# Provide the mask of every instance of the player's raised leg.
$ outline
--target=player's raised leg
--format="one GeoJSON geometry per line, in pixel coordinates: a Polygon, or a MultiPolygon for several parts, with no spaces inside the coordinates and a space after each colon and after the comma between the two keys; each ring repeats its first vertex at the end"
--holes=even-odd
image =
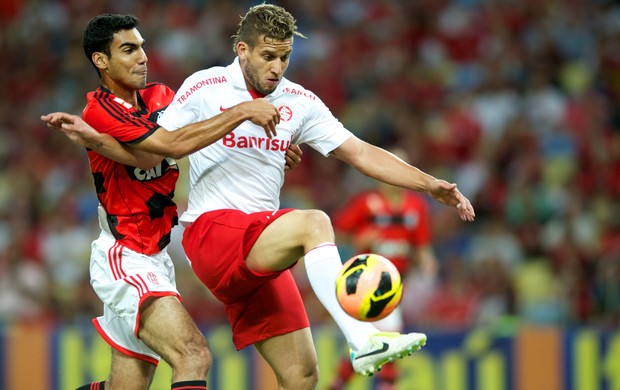
{"type": "Polygon", "coordinates": [[[334,293],[335,281],[342,264],[335,242],[335,237],[330,218],[321,210],[295,210],[281,216],[270,224],[262,233],[246,257],[246,263],[250,269],[259,272],[267,272],[287,269],[303,256],[308,278],[314,292],[342,331],[352,351],[351,358],[356,372],[366,375],[372,375],[385,363],[410,354],[425,344],[426,335],[416,333],[407,335],[381,333],[372,324],[359,321],[348,315],[340,306],[334,293]]]}

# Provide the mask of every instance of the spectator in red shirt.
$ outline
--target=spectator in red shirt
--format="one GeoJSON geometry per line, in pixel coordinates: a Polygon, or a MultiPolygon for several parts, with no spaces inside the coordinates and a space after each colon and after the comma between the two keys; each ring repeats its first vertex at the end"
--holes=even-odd
{"type": "MultiPolygon", "coordinates": [[[[376,189],[362,192],[351,199],[334,217],[334,226],[344,240],[350,240],[351,245],[356,253],[376,253],[386,257],[394,263],[404,280],[410,272],[426,280],[434,281],[437,271],[437,261],[432,246],[428,204],[423,196],[415,192],[383,183],[379,183],[376,189]]],[[[381,331],[403,332],[404,327],[402,310],[398,306],[395,311],[387,317],[374,323],[381,331]]],[[[394,388],[397,377],[396,364],[388,363],[377,374],[378,388],[385,390],[394,388]]],[[[337,375],[329,390],[341,389],[354,374],[349,359],[344,358],[340,363],[337,375]]],[[[391,152],[406,161],[407,157],[405,151],[399,148],[391,148],[391,152]]]]}

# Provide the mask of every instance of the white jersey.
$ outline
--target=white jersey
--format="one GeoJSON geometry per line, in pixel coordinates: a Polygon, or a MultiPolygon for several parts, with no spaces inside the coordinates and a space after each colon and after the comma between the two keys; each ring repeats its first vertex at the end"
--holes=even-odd
{"type": "MultiPolygon", "coordinates": [[[[281,120],[277,127],[277,137],[268,139],[263,128],[247,121],[216,143],[190,155],[190,188],[188,209],[179,219],[184,222],[192,222],[204,212],[219,209],[235,209],[247,212],[278,210],[280,203],[279,196],[284,180],[285,153],[291,142],[298,144],[305,143],[325,156],[343,143],[352,135],[333,115],[318,97],[301,86],[283,78],[275,91],[264,98],[277,107],[281,115],[281,120]]],[[[158,120],[158,124],[169,130],[174,130],[189,124],[210,118],[235,105],[254,99],[246,86],[238,58],[228,67],[214,67],[199,71],[188,77],[178,91],[173,101],[158,120]]]]}

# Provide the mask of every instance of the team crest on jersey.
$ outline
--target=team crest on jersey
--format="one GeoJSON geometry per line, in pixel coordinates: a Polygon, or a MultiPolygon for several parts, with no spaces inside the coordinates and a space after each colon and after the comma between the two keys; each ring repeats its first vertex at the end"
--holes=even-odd
{"type": "Polygon", "coordinates": [[[278,109],[278,110],[280,114],[280,119],[285,122],[287,122],[291,120],[293,115],[293,113],[291,109],[287,106],[280,106],[278,109]]]}
{"type": "Polygon", "coordinates": [[[147,277],[150,282],[155,285],[159,285],[159,282],[157,277],[155,273],[151,272],[148,272],[147,277]]]}

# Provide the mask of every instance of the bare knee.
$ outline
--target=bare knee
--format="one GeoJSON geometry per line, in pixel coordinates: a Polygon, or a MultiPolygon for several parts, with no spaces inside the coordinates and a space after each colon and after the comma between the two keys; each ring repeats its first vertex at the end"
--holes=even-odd
{"type": "Polygon", "coordinates": [[[278,377],[279,390],[311,390],[315,389],[318,383],[319,375],[318,365],[316,363],[311,365],[296,365],[292,366],[280,377],[278,377]]]}
{"type": "Polygon", "coordinates": [[[326,213],[320,210],[305,210],[304,213],[305,230],[308,240],[308,245],[312,247],[324,242],[333,242],[335,239],[334,233],[330,218],[326,213]]]}
{"type": "Polygon", "coordinates": [[[201,378],[206,378],[209,370],[212,364],[212,356],[206,340],[202,335],[191,338],[185,345],[181,347],[177,358],[173,361],[169,362],[173,370],[180,370],[194,373],[194,376],[201,378]]]}
{"type": "Polygon", "coordinates": [[[212,357],[206,340],[187,312],[176,297],[169,296],[153,299],[149,304],[143,308],[141,319],[140,337],[147,345],[161,356],[173,369],[173,377],[188,380],[206,378],[212,362],[212,357]]]}

